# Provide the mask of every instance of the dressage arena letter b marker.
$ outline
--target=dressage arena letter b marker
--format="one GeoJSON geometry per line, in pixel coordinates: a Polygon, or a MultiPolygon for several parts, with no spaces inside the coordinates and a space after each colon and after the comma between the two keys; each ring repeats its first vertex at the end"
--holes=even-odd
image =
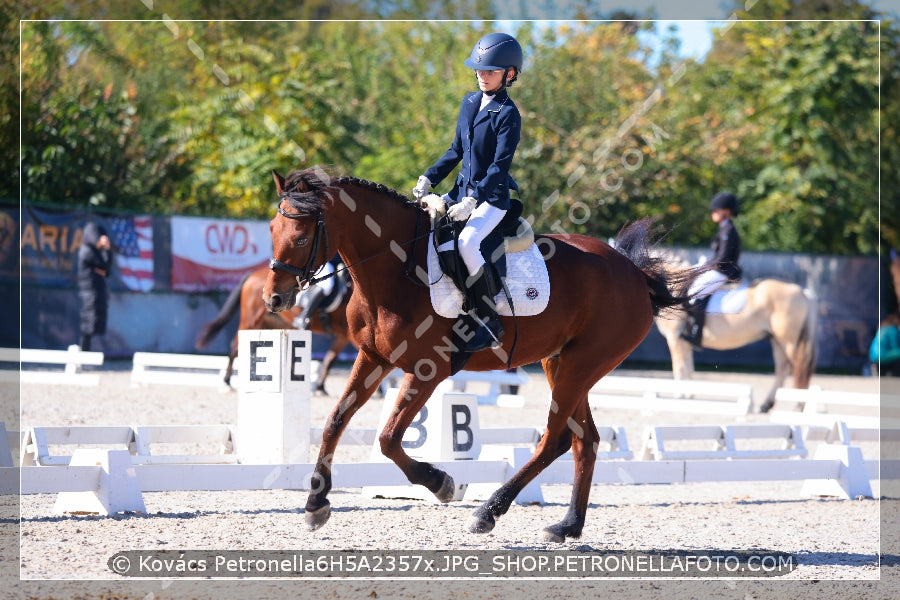
{"type": "Polygon", "coordinates": [[[452,449],[454,453],[461,452],[466,452],[472,448],[474,441],[474,434],[471,428],[472,414],[468,406],[464,404],[460,405],[453,404],[451,407],[452,420],[451,418],[452,430],[452,449]],[[466,441],[461,442],[461,438],[466,441]]]}
{"type": "MultiPolygon", "coordinates": [[[[429,461],[477,460],[481,451],[477,396],[473,394],[450,392],[450,386],[442,383],[416,416],[404,435],[402,446],[409,456],[417,460],[429,461]]],[[[426,500],[434,499],[434,495],[422,486],[372,486],[364,488],[363,493],[369,497],[380,497],[414,498],[426,500]]],[[[386,394],[378,426],[379,433],[383,429],[392,412],[400,390],[391,387],[386,394]]],[[[371,451],[371,460],[381,462],[388,461],[381,453],[380,443],[376,438],[371,451]]],[[[461,500],[466,490],[466,484],[456,485],[454,499],[461,500]]]]}
{"type": "Polygon", "coordinates": [[[296,330],[241,330],[239,334],[239,348],[237,360],[239,394],[235,451],[243,464],[284,464],[309,462],[309,420],[311,349],[311,332],[296,330]]]}

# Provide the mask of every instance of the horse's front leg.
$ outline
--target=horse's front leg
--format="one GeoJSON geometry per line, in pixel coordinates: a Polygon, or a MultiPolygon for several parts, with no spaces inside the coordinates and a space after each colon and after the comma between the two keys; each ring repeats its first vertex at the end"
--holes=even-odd
{"type": "Polygon", "coordinates": [[[327,496],[332,486],[331,466],[339,439],[352,417],[366,402],[390,370],[390,366],[381,361],[368,358],[364,353],[360,352],[351,372],[347,385],[339,401],[329,415],[323,429],[322,441],[315,467],[310,482],[310,491],[305,508],[306,514],[305,518],[308,528],[312,531],[324,525],[330,517],[330,503],[327,496]]]}
{"type": "Polygon", "coordinates": [[[436,378],[425,381],[408,372],[402,382],[394,408],[379,437],[379,441],[382,453],[396,464],[403,472],[411,483],[423,485],[442,502],[448,502],[453,499],[455,487],[453,479],[445,472],[436,468],[429,463],[417,461],[409,456],[401,446],[404,434],[419,412],[436,388],[440,380],[436,378]]]}

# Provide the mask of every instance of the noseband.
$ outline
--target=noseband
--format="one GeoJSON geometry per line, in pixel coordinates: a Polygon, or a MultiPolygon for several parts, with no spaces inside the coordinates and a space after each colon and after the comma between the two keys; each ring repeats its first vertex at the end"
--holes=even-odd
{"type": "MultiPolygon", "coordinates": [[[[311,278],[312,274],[322,268],[330,258],[328,251],[328,235],[322,214],[320,211],[317,215],[317,222],[309,258],[306,265],[302,268],[295,267],[272,257],[269,264],[270,270],[278,270],[295,276],[299,286],[302,290],[304,280],[310,284],[317,282],[315,278],[311,278]],[[314,267],[323,233],[325,240],[326,259],[321,266],[314,267]]],[[[280,214],[289,219],[298,219],[314,215],[307,213],[290,213],[284,210],[279,202],[277,209],[280,214]]]]}

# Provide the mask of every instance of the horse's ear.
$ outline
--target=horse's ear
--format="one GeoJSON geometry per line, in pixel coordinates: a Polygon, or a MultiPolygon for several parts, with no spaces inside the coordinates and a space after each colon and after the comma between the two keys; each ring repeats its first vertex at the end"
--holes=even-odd
{"type": "Polygon", "coordinates": [[[279,194],[283,193],[285,185],[285,181],[283,177],[277,173],[277,171],[273,169],[272,172],[273,179],[275,183],[277,193],[279,194]]]}

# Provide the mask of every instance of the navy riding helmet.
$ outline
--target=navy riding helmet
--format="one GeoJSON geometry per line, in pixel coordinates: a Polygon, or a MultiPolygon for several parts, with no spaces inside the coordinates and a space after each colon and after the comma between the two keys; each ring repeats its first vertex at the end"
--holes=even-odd
{"type": "Polygon", "coordinates": [[[522,67],[523,59],[523,52],[521,46],[513,36],[503,33],[495,32],[487,35],[480,39],[473,49],[469,58],[464,61],[464,65],[469,68],[479,70],[506,70],[512,67],[516,73],[505,85],[511,85],[516,79],[522,67]]]}

